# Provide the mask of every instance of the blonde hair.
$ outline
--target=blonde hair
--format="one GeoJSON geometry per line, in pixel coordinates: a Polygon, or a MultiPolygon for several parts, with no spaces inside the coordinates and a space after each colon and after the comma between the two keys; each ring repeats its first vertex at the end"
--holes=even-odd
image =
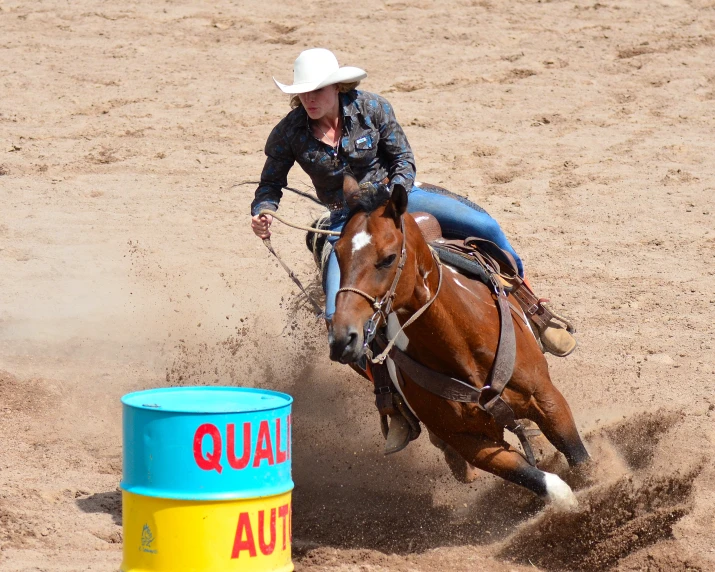
{"type": "MultiPolygon", "coordinates": [[[[357,88],[361,81],[357,81],[353,82],[345,83],[346,82],[336,84],[338,87],[338,93],[346,93],[353,90],[357,88]]],[[[290,96],[290,108],[294,109],[302,106],[298,93],[290,96]]]]}

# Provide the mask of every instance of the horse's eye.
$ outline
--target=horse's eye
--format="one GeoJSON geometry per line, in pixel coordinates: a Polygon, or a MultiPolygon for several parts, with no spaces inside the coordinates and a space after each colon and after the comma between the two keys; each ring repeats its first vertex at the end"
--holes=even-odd
{"type": "Polygon", "coordinates": [[[376,264],[376,268],[381,269],[387,268],[391,266],[394,262],[396,258],[396,254],[391,254],[376,264]]]}

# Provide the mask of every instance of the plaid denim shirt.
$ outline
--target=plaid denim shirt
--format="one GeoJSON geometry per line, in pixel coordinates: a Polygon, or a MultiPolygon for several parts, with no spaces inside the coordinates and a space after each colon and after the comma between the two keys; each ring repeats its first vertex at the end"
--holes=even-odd
{"type": "Polygon", "coordinates": [[[265,209],[276,211],[282,195],[282,188],[286,186],[288,172],[296,161],[310,177],[321,202],[328,206],[343,203],[342,187],[345,164],[349,165],[352,172],[359,182],[379,182],[388,177],[391,186],[398,182],[404,185],[407,191],[411,191],[415,176],[414,157],[406,136],[397,121],[391,105],[381,96],[367,92],[354,90],[339,96],[343,117],[343,132],[337,152],[329,145],[317,139],[312,133],[307,112],[301,107],[294,109],[272,130],[265,147],[266,160],[251,208],[252,216],[265,209]]]}

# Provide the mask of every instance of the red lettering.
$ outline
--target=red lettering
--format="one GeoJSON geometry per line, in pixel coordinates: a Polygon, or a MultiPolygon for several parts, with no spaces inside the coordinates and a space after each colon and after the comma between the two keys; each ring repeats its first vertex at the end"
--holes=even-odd
{"type": "Polygon", "coordinates": [[[264,420],[260,422],[260,423],[256,449],[253,463],[253,467],[259,467],[262,460],[268,460],[268,465],[273,465],[274,463],[273,449],[268,422],[264,420]]]}
{"type": "Polygon", "coordinates": [[[292,417],[290,413],[287,417],[287,449],[288,459],[292,458],[291,444],[292,440],[292,417]]]}
{"type": "Polygon", "coordinates": [[[243,453],[241,457],[237,459],[235,455],[235,424],[227,424],[227,456],[229,465],[234,469],[240,470],[246,468],[250,460],[251,446],[251,423],[246,421],[243,425],[243,453]]]}
{"type": "Polygon", "coordinates": [[[289,536],[291,544],[292,544],[292,503],[289,503],[288,519],[289,523],[289,536]]]}
{"type": "Polygon", "coordinates": [[[197,464],[202,470],[215,470],[219,473],[223,472],[220,464],[221,452],[221,436],[218,428],[211,424],[202,424],[196,431],[194,436],[193,449],[194,457],[197,464]],[[213,449],[211,453],[208,453],[204,456],[202,449],[203,439],[207,434],[213,439],[213,449]]]}
{"type": "Polygon", "coordinates": [[[256,550],[249,514],[243,511],[239,516],[237,528],[232,552],[231,559],[238,559],[241,551],[248,549],[249,557],[256,557],[256,550]],[[245,530],[246,539],[243,541],[244,532],[245,530]]]}
{"type": "MultiPolygon", "coordinates": [[[[287,450],[288,444],[285,450],[281,451],[281,422],[280,418],[276,418],[276,463],[279,464],[287,461],[288,457],[287,450]]],[[[288,441],[287,423],[286,419],[286,438],[288,441]]]]}
{"type": "Polygon", "coordinates": [[[265,510],[259,511],[258,519],[259,533],[259,544],[261,552],[265,555],[269,555],[272,554],[275,548],[276,540],[276,510],[274,507],[270,512],[270,543],[266,544],[264,539],[265,525],[265,510]]]}
{"type": "Polygon", "coordinates": [[[282,527],[282,549],[285,550],[287,549],[287,545],[286,541],[288,528],[288,523],[286,518],[289,514],[290,510],[290,505],[286,504],[279,507],[278,512],[278,516],[283,520],[282,527]]]}

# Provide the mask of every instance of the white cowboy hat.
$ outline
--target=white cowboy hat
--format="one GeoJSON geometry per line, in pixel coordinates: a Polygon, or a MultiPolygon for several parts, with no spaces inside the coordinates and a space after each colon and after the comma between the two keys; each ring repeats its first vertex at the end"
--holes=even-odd
{"type": "Polygon", "coordinates": [[[329,85],[346,82],[355,82],[367,77],[367,73],[360,68],[348,66],[340,67],[336,57],[331,51],[321,48],[314,48],[301,52],[294,62],[294,85],[286,85],[279,82],[274,78],[273,79],[278,88],[289,94],[301,94],[316,90],[329,85]]]}

